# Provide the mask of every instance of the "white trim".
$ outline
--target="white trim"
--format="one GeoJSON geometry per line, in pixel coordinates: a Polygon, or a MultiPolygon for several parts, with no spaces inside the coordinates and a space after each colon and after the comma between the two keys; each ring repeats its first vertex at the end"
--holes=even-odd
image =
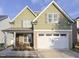
{"type": "Polygon", "coordinates": [[[17,17],[27,8],[32,12],[34,16],[36,16],[33,11],[32,11],[30,7],[26,6],[16,15],[10,22],[13,22],[15,19],[17,17]]]}
{"type": "Polygon", "coordinates": [[[39,16],[45,12],[45,9],[46,11],[48,7],[52,4],[53,4],[64,14],[67,18],[73,22],[75,22],[62,10],[63,9],[59,7],[57,3],[53,0],[42,12],[33,20],[33,22],[36,21],[39,16]]]}
{"type": "Polygon", "coordinates": [[[25,28],[32,28],[31,20],[23,20],[22,23],[22,27],[25,28]]]}
{"type": "Polygon", "coordinates": [[[13,36],[14,34],[14,44],[13,42],[15,48],[16,46],[16,32],[14,32],[13,36]]]}
{"type": "Polygon", "coordinates": [[[53,1],[41,12],[33,21],[33,22],[37,20],[38,17],[42,14],[43,14],[43,12],[55,1],[53,1]]]}
{"type": "Polygon", "coordinates": [[[9,23],[11,21],[10,17],[8,17],[9,23]]]}
{"type": "Polygon", "coordinates": [[[46,30],[43,29],[39,30],[33,30],[36,31],[73,31],[71,30],[46,30]]]}

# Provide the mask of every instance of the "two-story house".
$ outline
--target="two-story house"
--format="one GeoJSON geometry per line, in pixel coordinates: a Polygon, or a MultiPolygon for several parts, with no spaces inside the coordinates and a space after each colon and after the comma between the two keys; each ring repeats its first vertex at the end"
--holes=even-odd
{"type": "Polygon", "coordinates": [[[9,32],[13,33],[13,44],[15,48],[21,48],[29,46],[29,48],[40,49],[55,49],[53,48],[60,49],[69,49],[73,47],[73,45],[75,45],[73,41],[74,41],[74,40],[73,36],[74,38],[73,32],[74,34],[73,29],[73,25],[74,21],[72,19],[59,5],[54,1],[52,1],[46,8],[37,15],[27,6],[15,17],[14,17],[10,23],[12,26],[13,27],[6,29],[2,31],[6,32],[10,33],[9,32]]]}

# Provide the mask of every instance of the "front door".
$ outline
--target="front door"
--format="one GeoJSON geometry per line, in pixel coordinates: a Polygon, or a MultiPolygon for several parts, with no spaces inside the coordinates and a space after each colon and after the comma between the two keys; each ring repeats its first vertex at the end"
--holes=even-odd
{"type": "Polygon", "coordinates": [[[23,34],[16,34],[16,47],[20,47],[20,45],[22,45],[24,41],[24,37],[23,34]]]}
{"type": "Polygon", "coordinates": [[[32,40],[32,35],[30,34],[16,34],[16,47],[25,48],[27,46],[31,46],[32,40]]]}

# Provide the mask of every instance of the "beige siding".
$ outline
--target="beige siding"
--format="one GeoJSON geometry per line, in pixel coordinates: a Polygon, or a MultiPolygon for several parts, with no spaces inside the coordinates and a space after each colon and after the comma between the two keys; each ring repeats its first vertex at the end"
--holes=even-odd
{"type": "Polygon", "coordinates": [[[34,20],[35,17],[29,9],[28,8],[24,10],[21,14],[16,17],[13,25],[14,28],[22,28],[23,24],[23,22],[22,24],[23,20],[34,20]]]}
{"type": "Polygon", "coordinates": [[[68,19],[55,7],[52,3],[52,5],[48,7],[48,8],[41,16],[37,18],[37,23],[38,21],[37,25],[34,26],[36,30],[41,29],[50,29],[48,30],[55,29],[70,29],[71,28],[69,24],[68,23],[68,19]],[[59,23],[55,24],[48,24],[46,21],[48,12],[49,13],[58,13],[60,17],[59,18],[59,23]]]}
{"type": "Polygon", "coordinates": [[[79,33],[77,33],[77,42],[79,42],[79,33]]]}

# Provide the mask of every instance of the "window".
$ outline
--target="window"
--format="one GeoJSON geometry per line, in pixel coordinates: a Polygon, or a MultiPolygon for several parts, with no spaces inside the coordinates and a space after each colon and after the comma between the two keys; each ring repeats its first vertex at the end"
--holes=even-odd
{"type": "Polygon", "coordinates": [[[28,34],[29,42],[32,43],[32,34],[28,34]]]}
{"type": "Polygon", "coordinates": [[[49,14],[48,17],[48,21],[51,22],[52,22],[52,14],[49,14]]]}
{"type": "Polygon", "coordinates": [[[23,20],[23,28],[32,28],[31,20],[23,20]]]}
{"type": "Polygon", "coordinates": [[[44,36],[44,34],[39,34],[39,36],[44,36]]]}
{"type": "Polygon", "coordinates": [[[52,34],[46,34],[46,36],[52,36],[52,34]]]}
{"type": "Polygon", "coordinates": [[[59,34],[62,36],[66,36],[66,34],[59,34]]]}
{"type": "Polygon", "coordinates": [[[59,34],[54,34],[54,36],[59,36],[59,34]]]}
{"type": "Polygon", "coordinates": [[[57,13],[49,13],[47,16],[47,22],[50,23],[58,23],[58,17],[59,17],[57,13]]]}
{"type": "Polygon", "coordinates": [[[27,36],[25,33],[24,38],[24,42],[28,42],[32,43],[32,35],[31,34],[27,34],[27,36]]]}

